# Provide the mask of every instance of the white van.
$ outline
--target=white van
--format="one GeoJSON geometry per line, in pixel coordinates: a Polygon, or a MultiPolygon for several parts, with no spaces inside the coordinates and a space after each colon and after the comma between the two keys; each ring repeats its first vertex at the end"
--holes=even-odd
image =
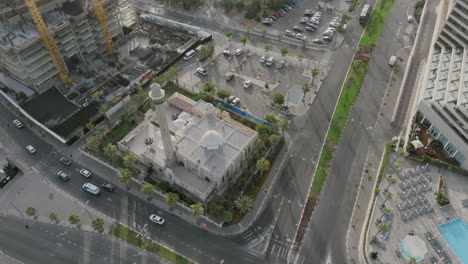
{"type": "Polygon", "coordinates": [[[266,62],[267,67],[268,66],[271,66],[272,65],[274,61],[274,57],[269,57],[266,62]]]}
{"type": "Polygon", "coordinates": [[[191,58],[195,55],[195,50],[191,50],[187,52],[183,58],[185,61],[189,60],[191,58]]]}
{"type": "Polygon", "coordinates": [[[396,61],[396,56],[391,56],[389,61],[389,65],[393,67],[395,65],[396,61]]]}

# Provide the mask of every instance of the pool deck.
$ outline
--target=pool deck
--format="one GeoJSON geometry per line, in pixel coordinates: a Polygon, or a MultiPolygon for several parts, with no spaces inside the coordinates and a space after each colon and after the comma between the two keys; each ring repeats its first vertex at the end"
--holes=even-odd
{"type": "MultiPolygon", "coordinates": [[[[377,235],[378,243],[367,244],[367,252],[378,251],[378,261],[372,263],[382,263],[389,264],[402,263],[407,264],[408,260],[404,259],[398,249],[400,240],[407,234],[411,232],[423,239],[425,241],[428,252],[423,260],[417,263],[431,263],[430,259],[434,257],[438,259],[440,263],[444,263],[440,258],[433,246],[426,238],[426,232],[431,232],[441,245],[442,249],[452,261],[452,263],[461,263],[455,254],[448,245],[435,227],[460,217],[466,223],[468,223],[468,209],[462,206],[461,201],[468,198],[468,177],[429,165],[427,170],[412,177],[421,182],[417,183],[410,177],[406,178],[398,175],[403,174],[410,175],[409,170],[414,169],[419,165],[421,167],[425,165],[402,157],[396,161],[401,167],[392,175],[398,180],[396,184],[390,185],[389,191],[394,195],[385,202],[386,207],[392,209],[389,217],[385,216],[381,205],[386,198],[383,190],[389,186],[390,181],[385,178],[382,181],[371,221],[367,235],[367,241],[371,241],[372,237],[377,233],[379,228],[377,222],[379,218],[385,223],[389,224],[389,231],[386,236],[382,237],[382,231],[377,235]],[[440,174],[445,178],[447,189],[447,195],[452,204],[440,208],[436,201],[434,193],[437,189],[440,174]],[[422,191],[412,197],[404,198],[402,186],[399,184],[404,182],[415,187],[415,191],[427,186],[426,184],[431,186],[431,190],[422,191]],[[416,216],[409,220],[403,221],[403,214],[425,206],[432,207],[434,211],[418,216],[416,216]],[[420,199],[416,199],[417,196],[428,201],[418,205],[414,205],[405,209],[404,202],[409,204],[420,199]],[[422,174],[423,178],[419,178],[422,174]]],[[[392,174],[393,168],[387,166],[385,176],[392,174]]],[[[392,161],[396,156],[391,156],[392,161]]]]}

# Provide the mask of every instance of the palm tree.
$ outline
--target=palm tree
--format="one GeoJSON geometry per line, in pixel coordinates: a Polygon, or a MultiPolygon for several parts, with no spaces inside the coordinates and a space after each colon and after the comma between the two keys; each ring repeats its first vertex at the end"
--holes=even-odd
{"type": "Polygon", "coordinates": [[[283,57],[287,55],[288,53],[288,48],[286,47],[282,47],[281,49],[280,47],[280,52],[283,57]]]}
{"type": "Polygon", "coordinates": [[[285,119],[281,119],[279,122],[278,126],[280,129],[282,133],[282,137],[283,136],[285,131],[289,128],[290,122],[289,124],[289,120],[285,119]]]}
{"type": "Polygon", "coordinates": [[[301,53],[302,54],[300,54],[296,57],[300,60],[298,61],[302,61],[302,60],[305,56],[305,55],[301,53]]]}
{"type": "Polygon", "coordinates": [[[141,192],[146,195],[148,200],[150,200],[151,195],[154,191],[154,187],[153,185],[148,183],[149,184],[144,184],[141,189],[141,192]]]}
{"type": "Polygon", "coordinates": [[[92,123],[88,123],[84,126],[90,131],[94,128],[95,125],[92,123]]]}
{"type": "Polygon", "coordinates": [[[392,198],[393,194],[394,193],[389,192],[385,192],[387,193],[384,195],[386,195],[386,199],[385,199],[382,204],[385,208],[385,203],[388,199],[392,198]]]}
{"type": "Polygon", "coordinates": [[[380,223],[382,219],[386,214],[390,214],[392,210],[389,208],[384,208],[383,211],[382,215],[377,219],[377,223],[380,223]]]}
{"type": "Polygon", "coordinates": [[[137,107],[137,106],[134,100],[129,100],[123,103],[123,108],[124,108],[127,115],[128,116],[130,117],[135,111],[136,113],[137,107]]]}
{"type": "Polygon", "coordinates": [[[388,191],[389,187],[394,184],[397,183],[397,178],[393,177],[391,177],[390,180],[389,184],[387,186],[384,191],[384,192],[388,191]]]}
{"type": "Polygon", "coordinates": [[[35,217],[37,212],[36,208],[32,207],[28,207],[25,211],[26,215],[30,216],[35,217]]]}
{"type": "Polygon", "coordinates": [[[97,152],[99,149],[99,139],[95,136],[91,136],[86,139],[86,145],[87,149],[91,150],[93,152],[97,152]]]}
{"type": "Polygon", "coordinates": [[[94,133],[99,140],[99,145],[100,145],[102,138],[103,138],[106,131],[106,129],[103,125],[99,124],[100,125],[96,125],[93,130],[94,132],[94,133]]]}
{"type": "Polygon", "coordinates": [[[278,38],[280,40],[283,38],[284,34],[280,32],[280,34],[279,32],[277,36],[278,38]]]}
{"type": "Polygon", "coordinates": [[[249,196],[248,195],[244,195],[237,198],[234,203],[236,207],[240,212],[241,214],[245,214],[247,212],[252,208],[254,204],[254,200],[249,196]]]}
{"type": "Polygon", "coordinates": [[[259,169],[261,174],[263,174],[263,172],[267,170],[270,166],[270,162],[265,158],[261,158],[261,159],[257,161],[256,165],[257,169],[259,169]]]}
{"type": "Polygon", "coordinates": [[[311,71],[312,78],[312,82],[314,82],[315,78],[320,72],[317,68],[313,68],[311,71]]]}
{"type": "Polygon", "coordinates": [[[77,224],[75,225],[79,224],[80,220],[80,216],[78,214],[74,213],[70,215],[68,221],[69,219],[70,224],[77,224]]]}
{"type": "Polygon", "coordinates": [[[109,117],[106,115],[108,114],[106,114],[109,109],[109,105],[106,103],[99,106],[99,112],[104,116],[108,129],[110,129],[111,128],[110,123],[109,117]]]}
{"type": "Polygon", "coordinates": [[[267,52],[271,49],[271,45],[269,44],[265,44],[264,46],[265,52],[266,52],[269,53],[267,52]]]}
{"type": "Polygon", "coordinates": [[[305,102],[305,99],[308,92],[310,92],[311,88],[310,90],[311,86],[310,83],[306,82],[304,84],[303,82],[302,88],[304,95],[302,99],[303,102],[305,102]]]}
{"type": "Polygon", "coordinates": [[[127,153],[123,158],[123,163],[125,167],[131,170],[135,170],[136,169],[136,165],[137,159],[131,154],[127,153]]]}
{"type": "Polygon", "coordinates": [[[195,203],[190,206],[190,211],[194,217],[198,217],[204,214],[204,209],[203,205],[199,203],[195,203]]]}
{"type": "Polygon", "coordinates": [[[165,194],[164,200],[170,205],[168,206],[172,207],[179,201],[179,197],[178,194],[170,192],[169,192],[165,194]]]}
{"type": "Polygon", "coordinates": [[[114,163],[115,162],[117,149],[117,146],[111,143],[108,144],[108,145],[103,148],[104,155],[111,159],[114,163]]]}
{"type": "Polygon", "coordinates": [[[409,259],[409,263],[412,264],[413,264],[417,262],[416,258],[412,257],[409,259]]]}
{"type": "Polygon", "coordinates": [[[131,174],[130,170],[129,170],[125,168],[120,168],[117,174],[117,179],[119,182],[127,185],[127,189],[128,187],[128,183],[130,182],[131,178],[131,174]]]}
{"type": "Polygon", "coordinates": [[[225,35],[228,39],[229,43],[229,50],[231,50],[231,38],[233,34],[233,32],[226,32],[225,35]]]}
{"type": "Polygon", "coordinates": [[[389,228],[388,224],[384,223],[378,225],[379,229],[375,236],[376,236],[381,232],[383,231],[384,232],[388,230],[389,228]]]}
{"type": "Polygon", "coordinates": [[[243,45],[244,46],[245,46],[248,39],[247,36],[242,36],[240,39],[240,41],[243,45]]]}
{"type": "Polygon", "coordinates": [[[50,221],[53,222],[58,223],[59,221],[57,216],[56,213],[52,212],[51,212],[49,216],[50,221]]]}
{"type": "Polygon", "coordinates": [[[102,232],[104,231],[104,220],[101,218],[96,218],[92,220],[92,225],[93,229],[97,231],[102,232]]]}
{"type": "Polygon", "coordinates": [[[280,136],[279,136],[275,134],[271,135],[269,138],[269,142],[271,146],[273,146],[277,145],[280,141],[281,140],[280,136]]]}
{"type": "Polygon", "coordinates": [[[277,117],[272,113],[269,113],[264,116],[264,120],[271,124],[275,126],[277,125],[278,121],[277,117]]]}

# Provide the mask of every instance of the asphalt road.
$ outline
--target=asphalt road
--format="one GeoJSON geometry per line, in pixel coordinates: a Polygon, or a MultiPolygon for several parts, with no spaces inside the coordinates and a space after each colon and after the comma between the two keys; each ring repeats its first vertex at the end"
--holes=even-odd
{"type": "Polygon", "coordinates": [[[108,235],[79,230],[76,228],[70,228],[57,225],[36,222],[31,225],[30,229],[26,229],[25,225],[32,222],[32,220],[2,215],[0,218],[0,248],[2,252],[25,264],[29,264],[46,263],[50,264],[77,263],[85,264],[100,263],[118,264],[131,263],[171,263],[140,249],[122,242],[108,235]]]}

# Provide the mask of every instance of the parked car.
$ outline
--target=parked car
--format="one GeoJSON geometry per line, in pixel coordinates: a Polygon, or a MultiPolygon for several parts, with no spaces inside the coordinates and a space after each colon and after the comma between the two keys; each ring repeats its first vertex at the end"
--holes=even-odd
{"type": "Polygon", "coordinates": [[[234,106],[238,105],[240,103],[240,99],[238,98],[234,98],[230,104],[234,106]]]}
{"type": "Polygon", "coordinates": [[[285,35],[291,37],[295,37],[295,33],[293,31],[287,30],[285,31],[285,35]]]}
{"type": "Polygon", "coordinates": [[[227,102],[228,103],[230,104],[236,97],[232,95],[228,97],[227,102]]]}
{"type": "Polygon", "coordinates": [[[333,37],[335,33],[331,31],[325,31],[325,33],[324,31],[322,35],[325,36],[333,37]]]}
{"type": "Polygon", "coordinates": [[[14,121],[13,119],[13,124],[18,128],[22,128],[24,126],[22,122],[17,119],[15,119],[14,121]]]}
{"type": "Polygon", "coordinates": [[[314,39],[312,42],[312,43],[317,44],[323,44],[324,43],[323,40],[318,39],[314,39]]]}
{"type": "Polygon", "coordinates": [[[306,16],[313,16],[314,15],[314,11],[310,9],[306,9],[305,13],[303,14],[306,16]]]}
{"type": "Polygon", "coordinates": [[[228,81],[232,80],[234,77],[234,73],[232,72],[227,72],[225,75],[225,80],[228,81]]]}
{"type": "Polygon", "coordinates": [[[272,21],[276,21],[279,19],[275,16],[271,15],[270,17],[267,18],[274,20],[272,21]]]}
{"type": "Polygon", "coordinates": [[[103,183],[101,187],[105,190],[111,192],[115,191],[116,188],[111,184],[106,182],[104,183],[103,183]]]}
{"type": "Polygon", "coordinates": [[[297,33],[296,36],[297,39],[301,40],[305,40],[307,38],[305,36],[299,33],[297,33]]]}
{"type": "Polygon", "coordinates": [[[305,17],[304,17],[300,19],[299,22],[301,24],[307,24],[309,21],[309,19],[305,17]]]}
{"type": "Polygon", "coordinates": [[[250,87],[251,85],[252,87],[252,81],[250,80],[246,80],[245,82],[244,80],[243,87],[245,89],[246,89],[250,87]]]}
{"type": "Polygon", "coordinates": [[[335,28],[338,27],[339,23],[340,22],[330,22],[329,26],[330,24],[330,26],[335,28]]]}
{"type": "Polygon", "coordinates": [[[315,29],[316,31],[317,29],[317,25],[313,23],[309,22],[306,24],[308,27],[311,27],[315,29]]]}
{"type": "Polygon", "coordinates": [[[232,52],[228,50],[223,50],[223,55],[229,57],[233,56],[232,55],[232,52]]]}
{"type": "Polygon", "coordinates": [[[292,7],[287,4],[286,3],[283,7],[283,9],[290,10],[292,10],[292,7]]]}
{"type": "Polygon", "coordinates": [[[65,181],[69,181],[70,179],[69,175],[62,171],[58,171],[60,172],[57,172],[58,177],[62,180],[65,181]]]}
{"type": "Polygon", "coordinates": [[[151,214],[149,218],[151,222],[161,225],[164,224],[165,221],[164,218],[161,217],[155,214],[151,214]]]}
{"type": "Polygon", "coordinates": [[[285,65],[285,61],[281,60],[283,61],[279,61],[277,65],[277,68],[280,69],[284,67],[285,65]]]}
{"type": "Polygon", "coordinates": [[[82,168],[84,169],[82,169],[79,171],[81,175],[83,175],[85,177],[89,178],[92,174],[89,170],[82,168]]]}
{"type": "Polygon", "coordinates": [[[316,19],[312,19],[308,22],[316,25],[319,25],[320,23],[320,21],[316,19]]]}
{"type": "Polygon", "coordinates": [[[306,28],[305,26],[305,30],[311,32],[315,32],[316,30],[312,27],[307,26],[306,28]]]}
{"type": "Polygon", "coordinates": [[[268,66],[271,66],[274,62],[274,56],[273,58],[272,56],[268,58],[266,62],[267,67],[268,66]]]}
{"type": "Polygon", "coordinates": [[[412,16],[409,16],[408,15],[407,20],[409,23],[413,22],[413,17],[412,16]]]}
{"type": "Polygon", "coordinates": [[[186,61],[193,57],[195,54],[195,50],[191,50],[189,51],[184,55],[183,59],[186,61]]]}
{"type": "Polygon", "coordinates": [[[27,145],[29,146],[26,146],[26,148],[29,152],[29,153],[33,154],[37,152],[35,148],[31,145],[27,145]]]}
{"type": "Polygon", "coordinates": [[[94,195],[99,195],[101,191],[100,188],[90,183],[85,183],[84,185],[83,183],[82,189],[94,195]]]}
{"type": "Polygon", "coordinates": [[[300,32],[304,32],[304,29],[298,26],[294,26],[293,29],[295,31],[300,32]]]}
{"type": "Polygon", "coordinates": [[[270,26],[274,23],[272,22],[274,21],[265,19],[262,21],[262,24],[270,26]]]}
{"type": "Polygon", "coordinates": [[[283,17],[284,15],[284,14],[278,11],[276,11],[278,12],[274,13],[280,17],[283,17]]]}
{"type": "Polygon", "coordinates": [[[326,41],[330,42],[333,38],[334,37],[329,36],[325,36],[324,35],[323,40],[326,41]]]}
{"type": "Polygon", "coordinates": [[[62,162],[63,164],[68,166],[71,165],[71,160],[65,157],[62,157],[60,160],[61,164],[62,162]]]}
{"type": "Polygon", "coordinates": [[[261,56],[260,59],[260,63],[264,63],[266,58],[264,57],[266,56],[261,56]]]}
{"type": "Polygon", "coordinates": [[[244,51],[240,48],[236,50],[235,55],[238,56],[242,54],[243,52],[244,51]]]}
{"type": "Polygon", "coordinates": [[[208,75],[208,74],[207,70],[202,67],[198,67],[196,71],[202,75],[204,76],[208,75]]]}

